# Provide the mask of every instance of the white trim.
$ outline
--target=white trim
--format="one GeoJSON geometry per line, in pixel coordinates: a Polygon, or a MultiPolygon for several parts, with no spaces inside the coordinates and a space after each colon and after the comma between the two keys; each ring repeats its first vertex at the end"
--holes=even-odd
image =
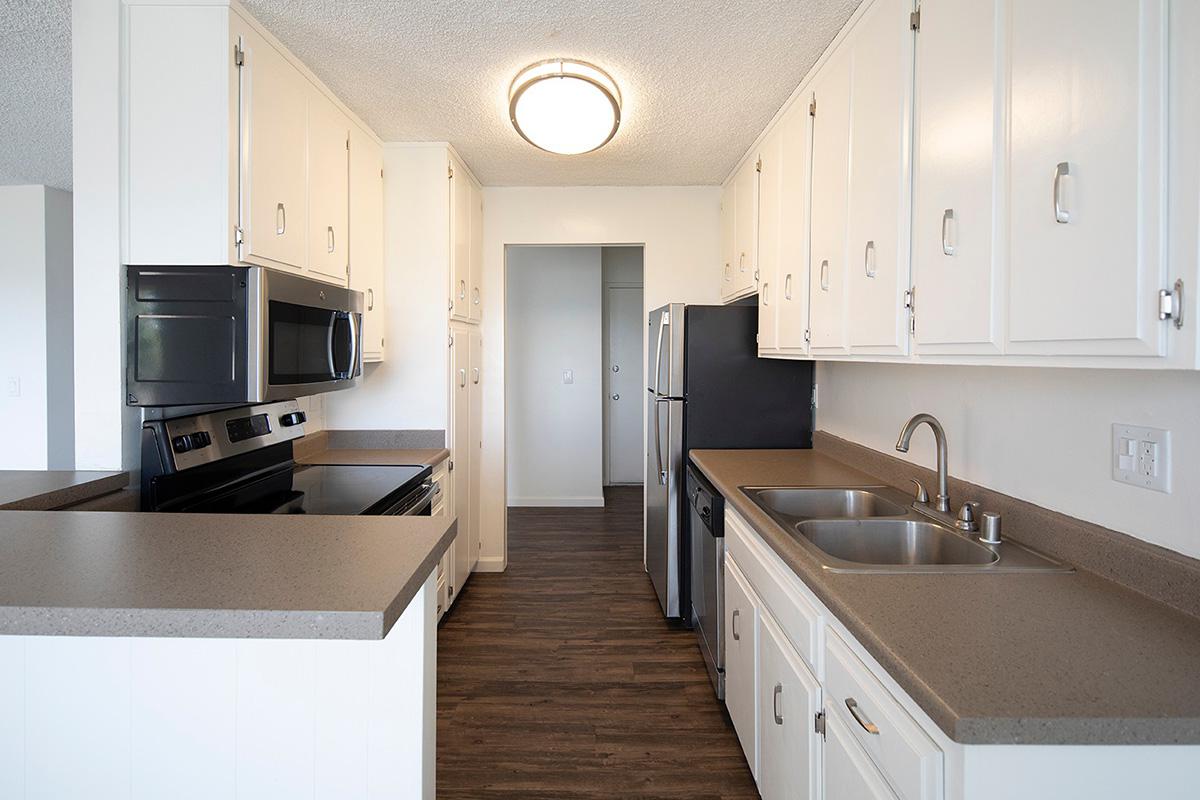
{"type": "Polygon", "coordinates": [[[507,566],[507,561],[505,557],[487,556],[481,556],[478,560],[474,571],[482,573],[500,573],[505,571],[507,566]]]}
{"type": "Polygon", "coordinates": [[[603,496],[577,496],[575,497],[508,497],[508,507],[603,507],[605,504],[603,496]]]}

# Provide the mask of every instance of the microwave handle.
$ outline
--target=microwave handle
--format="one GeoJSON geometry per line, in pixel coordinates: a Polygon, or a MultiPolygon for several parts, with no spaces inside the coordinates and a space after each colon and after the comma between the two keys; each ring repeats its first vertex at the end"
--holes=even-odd
{"type": "Polygon", "coordinates": [[[358,316],[355,312],[335,311],[331,313],[327,338],[328,354],[328,363],[331,379],[338,380],[350,379],[356,376],[359,363],[360,347],[358,326],[359,322],[358,316]],[[350,334],[350,358],[347,371],[343,373],[336,371],[334,352],[334,333],[338,319],[345,319],[348,323],[350,334]]]}
{"type": "Polygon", "coordinates": [[[331,381],[338,378],[335,361],[335,352],[334,335],[336,328],[336,324],[339,314],[337,311],[331,311],[329,319],[327,333],[327,349],[328,369],[331,381]]]}
{"type": "Polygon", "coordinates": [[[359,370],[360,356],[361,358],[360,347],[361,347],[359,326],[361,325],[361,315],[354,312],[348,312],[348,317],[351,339],[351,358],[346,378],[351,379],[355,377],[359,370]]]}

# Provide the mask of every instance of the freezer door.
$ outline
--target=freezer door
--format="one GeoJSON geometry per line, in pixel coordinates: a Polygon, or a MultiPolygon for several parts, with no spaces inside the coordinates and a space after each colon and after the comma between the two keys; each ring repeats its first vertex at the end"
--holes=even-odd
{"type": "Polygon", "coordinates": [[[645,491],[646,517],[645,564],[666,617],[681,617],[682,523],[682,493],[684,489],[684,473],[682,447],[683,401],[657,398],[647,392],[648,416],[647,470],[645,491]]]}
{"type": "Polygon", "coordinates": [[[683,373],[684,303],[673,303],[652,311],[648,317],[647,346],[647,390],[658,397],[682,398],[684,390],[683,373]]]}

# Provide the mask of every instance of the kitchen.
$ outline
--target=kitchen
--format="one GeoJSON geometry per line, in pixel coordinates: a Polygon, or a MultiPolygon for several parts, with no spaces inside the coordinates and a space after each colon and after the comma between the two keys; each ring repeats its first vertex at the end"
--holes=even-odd
{"type": "MultiPolygon", "coordinates": [[[[1200,742],[1200,546],[1195,533],[1198,236],[1200,173],[1195,86],[1200,8],[1168,0],[766,3],[740,10],[714,3],[682,18],[666,4],[496,7],[291,4],[269,0],[193,4],[84,0],[9,8],[11,118],[0,191],[8,240],[23,243],[6,327],[6,395],[0,528],[1,797],[408,797],[1191,797],[1200,742]],[[640,377],[645,487],[602,486],[604,507],[518,507],[509,490],[511,344],[511,248],[640,246],[644,265],[640,377]],[[18,71],[40,35],[59,70],[18,71]]],[[[577,364],[554,364],[555,391],[590,386],[577,364]]],[[[545,448],[551,472],[580,453],[545,448]]]]}

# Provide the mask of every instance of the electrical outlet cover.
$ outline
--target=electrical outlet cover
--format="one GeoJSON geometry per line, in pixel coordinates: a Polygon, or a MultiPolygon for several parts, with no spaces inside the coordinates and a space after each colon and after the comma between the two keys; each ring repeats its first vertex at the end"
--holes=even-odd
{"type": "Polygon", "coordinates": [[[1171,436],[1168,430],[1114,423],[1112,427],[1112,478],[1116,481],[1165,493],[1171,493],[1171,436]]]}

